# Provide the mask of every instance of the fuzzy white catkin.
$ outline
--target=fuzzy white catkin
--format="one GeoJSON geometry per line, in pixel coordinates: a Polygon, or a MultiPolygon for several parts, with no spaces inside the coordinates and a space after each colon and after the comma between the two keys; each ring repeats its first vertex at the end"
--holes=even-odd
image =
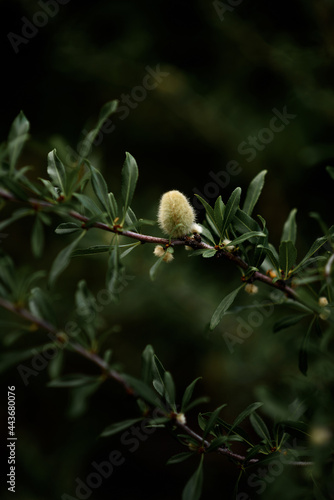
{"type": "Polygon", "coordinates": [[[180,192],[176,190],[172,190],[165,193],[161,198],[158,213],[158,222],[160,227],[164,233],[173,237],[176,238],[186,235],[192,232],[192,229],[195,223],[195,213],[187,198],[180,192]]]}

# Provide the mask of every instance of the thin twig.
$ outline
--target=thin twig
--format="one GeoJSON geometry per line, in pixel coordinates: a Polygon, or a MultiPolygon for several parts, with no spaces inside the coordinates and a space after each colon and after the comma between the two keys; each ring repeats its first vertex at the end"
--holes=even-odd
{"type": "MultiPolygon", "coordinates": [[[[156,237],[127,230],[123,230],[116,225],[112,226],[102,222],[93,222],[88,228],[95,228],[110,232],[134,239],[146,243],[165,245],[169,244],[169,239],[165,238],[156,237]]],[[[296,299],[296,292],[283,281],[277,281],[273,282],[272,278],[256,270],[251,277],[252,281],[259,281],[283,292],[292,299],[296,299]]],[[[199,249],[214,249],[214,247],[202,241],[198,241],[192,238],[184,238],[171,240],[171,246],[191,246],[194,250],[199,249]]],[[[235,264],[237,266],[247,272],[249,265],[242,259],[238,256],[228,251],[219,250],[216,255],[235,264]]],[[[66,208],[59,203],[54,203],[30,198],[22,202],[28,203],[35,208],[52,208],[50,209],[66,208]]],[[[67,215],[83,223],[83,229],[87,229],[84,224],[89,223],[89,218],[70,208],[67,215]]],[[[16,198],[12,193],[0,188],[0,197],[9,201],[18,202],[23,201],[16,198]]]]}

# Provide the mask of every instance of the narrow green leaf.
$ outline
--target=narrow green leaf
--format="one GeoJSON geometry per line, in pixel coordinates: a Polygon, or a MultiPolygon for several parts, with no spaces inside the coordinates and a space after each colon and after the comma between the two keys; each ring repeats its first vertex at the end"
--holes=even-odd
{"type": "Polygon", "coordinates": [[[216,243],[213,236],[209,230],[204,226],[200,224],[199,225],[201,228],[201,236],[205,238],[206,240],[214,245],[216,244],[216,243]]]}
{"type": "Polygon", "coordinates": [[[252,232],[247,232],[243,234],[232,240],[229,244],[230,245],[234,245],[234,246],[244,242],[244,241],[249,240],[254,237],[266,237],[266,235],[264,232],[260,231],[250,231],[252,232]]]}
{"type": "Polygon", "coordinates": [[[115,220],[117,218],[118,214],[118,205],[115,197],[113,193],[109,191],[108,195],[109,207],[109,211],[113,220],[115,220]]]}
{"type": "Polygon", "coordinates": [[[183,491],[182,496],[182,500],[199,500],[201,496],[203,483],[203,459],[204,455],[201,455],[200,462],[198,467],[194,474],[189,479],[183,491]]]}
{"type": "Polygon", "coordinates": [[[108,102],[103,105],[100,111],[98,120],[97,124],[97,128],[100,128],[110,115],[114,113],[117,109],[118,105],[118,100],[113,100],[108,102]]]}
{"type": "Polygon", "coordinates": [[[178,463],[182,462],[190,457],[194,455],[194,453],[192,452],[183,452],[173,456],[167,461],[167,465],[175,464],[178,463]]]}
{"type": "Polygon", "coordinates": [[[215,202],[214,211],[215,222],[219,231],[221,233],[223,225],[223,219],[225,207],[225,206],[220,195],[215,202]]]}
{"type": "Polygon", "coordinates": [[[203,397],[199,397],[191,401],[187,406],[185,411],[189,411],[196,406],[204,404],[209,402],[209,398],[205,396],[201,396],[203,397]]]}
{"type": "Polygon", "coordinates": [[[141,377],[144,382],[149,385],[152,381],[152,370],[154,354],[154,350],[152,346],[151,345],[147,345],[144,350],[142,354],[142,360],[141,377]]]}
{"type": "Polygon", "coordinates": [[[202,377],[198,377],[189,384],[185,390],[182,400],[181,407],[181,413],[185,413],[187,410],[193,394],[194,389],[196,384],[202,377]]]}
{"type": "Polygon", "coordinates": [[[48,156],[48,160],[47,171],[49,176],[51,180],[52,185],[58,190],[58,194],[66,195],[66,173],[65,168],[63,164],[58,157],[55,148],[53,151],[49,152],[48,156]]]}
{"type": "Polygon", "coordinates": [[[260,402],[256,402],[251,404],[242,412],[239,415],[234,421],[229,431],[230,434],[233,431],[237,425],[238,427],[240,423],[252,413],[257,410],[257,409],[263,405],[264,404],[260,402]]]}
{"type": "Polygon", "coordinates": [[[311,247],[302,260],[295,268],[292,273],[294,273],[302,266],[327,242],[328,238],[327,236],[323,236],[315,240],[315,241],[311,246],[311,247]]]}
{"type": "Polygon", "coordinates": [[[87,157],[91,153],[92,146],[104,123],[110,115],[116,111],[118,104],[117,99],[112,101],[108,102],[101,108],[97,122],[94,128],[88,132],[80,144],[80,148],[79,152],[80,156],[78,162],[79,165],[83,158],[87,157]]]}
{"type": "Polygon", "coordinates": [[[258,435],[261,438],[267,443],[271,446],[271,437],[267,426],[261,417],[255,412],[254,412],[250,414],[250,421],[255,431],[258,435]]]}
{"type": "Polygon", "coordinates": [[[225,232],[230,224],[231,224],[239,206],[241,193],[241,188],[237,187],[232,193],[229,199],[226,204],[224,213],[224,217],[222,229],[221,233],[223,236],[225,232]]]}
{"type": "Polygon", "coordinates": [[[297,243],[296,242],[297,229],[296,218],[297,209],[296,208],[292,210],[291,211],[284,225],[281,240],[281,242],[286,241],[292,241],[293,244],[297,243]]]}
{"type": "Polygon", "coordinates": [[[17,160],[19,156],[24,145],[28,138],[28,133],[30,125],[27,119],[22,111],[21,111],[15,119],[12,124],[8,137],[8,142],[7,146],[9,155],[10,163],[10,170],[13,171],[16,165],[17,160]]]}
{"type": "Polygon", "coordinates": [[[210,258],[214,256],[217,252],[217,250],[215,249],[207,249],[209,250],[204,250],[204,252],[202,254],[203,258],[210,258]]]}
{"type": "Polygon", "coordinates": [[[234,301],[237,295],[243,286],[243,285],[230,293],[226,296],[224,298],[218,306],[213,315],[210,322],[210,330],[213,330],[218,325],[222,318],[226,313],[227,311],[234,301]]]}
{"type": "Polygon", "coordinates": [[[73,251],[80,241],[85,234],[85,232],[82,232],[79,237],[69,244],[68,246],[61,250],[53,262],[50,272],[49,277],[49,285],[52,286],[54,285],[58,277],[66,268],[70,264],[71,255],[73,251]]]}
{"type": "Polygon", "coordinates": [[[116,236],[114,245],[111,249],[110,254],[108,261],[108,269],[106,275],[106,284],[108,289],[111,293],[116,301],[119,299],[119,294],[123,287],[124,287],[123,282],[124,273],[125,269],[120,259],[120,254],[118,236],[116,236]]]}
{"type": "MultiPolygon", "coordinates": [[[[235,215],[234,220],[234,228],[235,228],[237,232],[242,233],[254,231],[260,231],[261,229],[258,223],[251,217],[245,212],[239,208],[238,208],[235,215]]],[[[253,243],[253,241],[250,242],[253,243]]]]}
{"type": "Polygon", "coordinates": [[[166,371],[164,374],[164,379],[165,395],[167,403],[170,405],[174,412],[176,412],[175,397],[175,385],[172,376],[170,372],[166,371]]]}
{"type": "Polygon", "coordinates": [[[59,224],[55,230],[55,233],[58,234],[70,234],[78,231],[81,230],[81,226],[79,223],[73,222],[65,222],[67,223],[63,223],[59,224]]]}
{"type": "Polygon", "coordinates": [[[96,245],[83,249],[78,249],[73,251],[71,257],[75,257],[89,255],[94,255],[96,254],[109,252],[110,248],[110,245],[96,245]]]}
{"type": "Polygon", "coordinates": [[[284,273],[284,278],[286,279],[290,270],[291,270],[294,265],[296,261],[297,255],[297,251],[292,241],[282,241],[279,248],[279,264],[281,269],[284,273]]]}
{"type": "Polygon", "coordinates": [[[221,232],[220,232],[219,228],[216,223],[215,218],[214,210],[203,198],[196,194],[196,196],[205,208],[206,214],[207,219],[211,226],[215,231],[218,236],[219,236],[221,232]]]}
{"type": "Polygon", "coordinates": [[[114,423],[104,429],[100,436],[103,437],[108,437],[116,434],[122,431],[143,420],[142,416],[141,418],[128,419],[126,420],[114,423]]]}
{"type": "Polygon", "coordinates": [[[274,269],[279,273],[280,273],[279,258],[275,248],[270,244],[267,246],[261,244],[257,246],[260,248],[263,248],[266,254],[266,255],[274,269]]]}
{"type": "Polygon", "coordinates": [[[205,439],[212,430],[217,422],[218,418],[219,418],[219,414],[222,409],[228,405],[226,404],[220,405],[217,409],[212,412],[207,422],[206,423],[203,434],[203,440],[205,439]]]}
{"type": "Polygon", "coordinates": [[[96,376],[89,376],[82,374],[72,374],[68,375],[64,375],[62,378],[55,379],[48,383],[48,387],[59,387],[63,388],[66,387],[71,388],[78,387],[96,382],[97,379],[96,376]]]}
{"type": "Polygon", "coordinates": [[[291,315],[281,319],[276,322],[273,327],[273,332],[276,333],[291,326],[293,326],[298,323],[302,319],[308,315],[303,314],[301,315],[291,315]]]}
{"type": "Polygon", "coordinates": [[[122,375],[122,377],[130,386],[135,391],[136,395],[140,397],[149,404],[153,406],[161,407],[161,402],[158,396],[154,390],[143,381],[135,378],[129,375],[122,375]]]}
{"type": "Polygon", "coordinates": [[[29,299],[29,308],[33,315],[38,318],[45,320],[52,324],[56,326],[57,322],[56,316],[49,294],[45,293],[43,290],[38,287],[34,287],[31,291],[29,299]]]}
{"type": "Polygon", "coordinates": [[[44,246],[44,233],[43,224],[40,218],[41,217],[36,216],[32,230],[31,235],[31,246],[33,255],[37,258],[40,258],[43,252],[44,246]]]}
{"type": "Polygon", "coordinates": [[[150,268],[149,275],[151,280],[153,281],[156,279],[157,273],[162,262],[162,258],[158,258],[154,265],[150,268]]]}
{"type": "Polygon", "coordinates": [[[104,210],[109,214],[110,208],[110,204],[108,194],[108,189],[107,184],[102,174],[97,169],[90,165],[91,176],[91,180],[93,189],[96,196],[100,202],[104,210]]]}
{"type": "Polygon", "coordinates": [[[125,161],[122,170],[122,178],[121,191],[123,202],[123,223],[129,206],[131,205],[138,178],[138,168],[137,164],[135,160],[131,154],[127,152],[125,161]]]}
{"type": "Polygon", "coordinates": [[[299,421],[285,420],[277,423],[278,426],[282,427],[283,431],[295,436],[300,437],[303,435],[309,436],[310,434],[310,430],[308,425],[303,422],[299,421]],[[297,433],[295,435],[295,430],[297,433]]]}
{"type": "Polygon", "coordinates": [[[249,215],[251,215],[261,193],[264,183],[265,176],[268,170],[263,170],[252,180],[248,188],[245,200],[243,207],[243,211],[244,211],[249,215]]]}
{"type": "Polygon", "coordinates": [[[80,203],[79,210],[80,213],[89,217],[95,216],[99,214],[101,215],[101,208],[88,196],[84,194],[80,193],[73,193],[73,197],[79,200],[80,203]]]}

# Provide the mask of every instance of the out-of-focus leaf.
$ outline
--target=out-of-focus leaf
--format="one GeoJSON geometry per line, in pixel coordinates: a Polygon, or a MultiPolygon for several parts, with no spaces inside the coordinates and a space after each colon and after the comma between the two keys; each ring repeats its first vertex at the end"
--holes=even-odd
{"type": "Polygon", "coordinates": [[[31,291],[29,299],[29,308],[33,315],[38,318],[47,321],[53,325],[57,326],[57,321],[55,312],[51,300],[50,295],[38,287],[34,287],[31,291]]]}
{"type": "Polygon", "coordinates": [[[297,315],[293,315],[287,316],[277,321],[276,322],[273,327],[273,332],[276,333],[282,330],[290,327],[293,326],[303,319],[303,318],[307,316],[308,315],[302,314],[303,315],[295,314],[297,315]]]}
{"type": "Polygon", "coordinates": [[[264,404],[260,402],[256,402],[251,404],[248,407],[238,415],[234,421],[230,429],[229,433],[231,433],[235,427],[240,425],[241,422],[260,407],[264,404]]]}
{"type": "Polygon", "coordinates": [[[198,377],[189,384],[185,390],[182,400],[181,407],[181,413],[185,413],[187,410],[192,397],[195,386],[198,380],[199,380],[203,377],[198,377]]]}
{"type": "Polygon", "coordinates": [[[63,223],[59,224],[55,231],[56,234],[70,234],[78,231],[81,230],[81,226],[79,223],[73,222],[65,222],[67,223],[63,223]]]}
{"type": "Polygon", "coordinates": [[[31,246],[33,255],[37,258],[41,257],[44,247],[44,235],[43,224],[39,216],[36,216],[31,234],[31,246]]]}
{"type": "Polygon", "coordinates": [[[68,245],[68,246],[61,250],[53,262],[50,272],[49,277],[49,282],[50,286],[53,286],[59,276],[66,268],[69,264],[71,257],[71,255],[74,249],[85,234],[85,232],[82,232],[79,237],[68,245]]]}
{"type": "Polygon", "coordinates": [[[22,111],[21,111],[15,119],[12,124],[8,137],[8,143],[7,147],[9,155],[10,163],[10,170],[13,171],[15,167],[18,158],[24,145],[28,138],[28,133],[30,126],[29,122],[22,111]]]}
{"type": "Polygon", "coordinates": [[[226,296],[224,298],[219,305],[213,314],[213,315],[210,322],[210,330],[213,330],[218,325],[222,318],[226,313],[227,311],[234,301],[237,295],[243,286],[243,285],[230,293],[226,296]]]}
{"type": "Polygon", "coordinates": [[[294,268],[293,273],[296,273],[298,269],[302,266],[325,244],[328,239],[328,237],[327,236],[323,236],[315,240],[315,241],[311,246],[311,247],[302,260],[298,265],[294,268]]]}
{"type": "Polygon", "coordinates": [[[101,433],[101,437],[108,437],[116,434],[122,431],[143,420],[142,416],[141,418],[129,419],[111,424],[111,425],[104,429],[105,430],[101,433]]]}
{"type": "Polygon", "coordinates": [[[201,496],[203,483],[203,455],[201,455],[200,462],[198,467],[195,472],[190,478],[187,483],[183,491],[182,496],[182,500],[199,500],[201,496]]]}
{"type": "Polygon", "coordinates": [[[173,456],[167,461],[167,465],[175,464],[178,463],[182,462],[190,457],[194,455],[194,453],[192,452],[183,452],[173,456]]]}
{"type": "Polygon", "coordinates": [[[69,375],[65,375],[57,379],[55,379],[48,383],[48,387],[57,387],[61,388],[66,387],[72,388],[73,387],[78,387],[92,383],[97,381],[97,377],[89,376],[82,374],[71,374],[69,375]]]}
{"type": "Polygon", "coordinates": [[[158,396],[153,389],[149,386],[143,381],[135,378],[129,375],[122,375],[122,377],[129,385],[135,392],[137,396],[138,396],[148,403],[155,407],[161,407],[161,402],[158,396]]]}
{"type": "Polygon", "coordinates": [[[250,421],[255,431],[258,435],[263,441],[270,445],[271,443],[271,437],[267,426],[261,417],[255,412],[254,412],[250,414],[250,421]]]}
{"type": "Polygon", "coordinates": [[[222,409],[228,405],[226,404],[220,405],[217,409],[212,412],[207,422],[206,423],[203,434],[203,438],[204,440],[214,427],[217,422],[218,418],[219,418],[219,414],[222,409]]]}
{"type": "Polygon", "coordinates": [[[315,320],[315,316],[310,324],[306,333],[304,336],[299,352],[299,368],[302,374],[306,376],[307,375],[308,367],[308,346],[312,329],[315,320]]]}

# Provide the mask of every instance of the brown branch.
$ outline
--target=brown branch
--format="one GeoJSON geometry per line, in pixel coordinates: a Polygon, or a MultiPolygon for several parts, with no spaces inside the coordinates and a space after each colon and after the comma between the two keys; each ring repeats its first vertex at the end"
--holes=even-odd
{"type": "MultiPolygon", "coordinates": [[[[56,327],[45,320],[35,316],[28,310],[18,306],[0,297],[0,306],[28,321],[39,326],[43,329],[52,333],[63,343],[80,355],[92,362],[100,368],[103,375],[116,381],[122,385],[126,392],[137,398],[135,393],[120,373],[110,368],[108,364],[96,353],[85,348],[80,344],[68,340],[64,340],[63,333],[59,331],[56,327]]],[[[173,418],[173,424],[188,435],[194,439],[206,449],[210,447],[210,442],[195,432],[187,425],[173,418]]],[[[244,463],[246,457],[235,453],[224,447],[217,448],[218,453],[234,459],[244,463]]],[[[298,462],[289,462],[290,465],[305,466],[312,465],[312,462],[306,462],[300,461],[298,462]]],[[[260,461],[255,458],[246,463],[254,464],[260,461]]],[[[156,413],[165,416],[163,410],[157,409],[156,413]]]]}
{"type": "MultiPolygon", "coordinates": [[[[156,237],[131,231],[120,229],[118,225],[112,226],[102,222],[95,222],[88,227],[95,228],[103,230],[141,241],[143,243],[150,243],[164,245],[169,244],[169,239],[165,238],[156,237]]],[[[256,270],[251,277],[252,281],[259,281],[283,292],[292,299],[296,299],[296,292],[283,281],[279,281],[273,282],[272,278],[256,270]]],[[[214,249],[214,247],[202,241],[198,241],[192,238],[186,237],[170,241],[171,246],[191,246],[194,250],[199,249],[214,249]]],[[[233,263],[242,269],[247,272],[250,266],[238,256],[228,251],[219,250],[215,256],[220,257],[233,263]]],[[[31,204],[30,205],[35,208],[48,208],[55,209],[61,207],[61,203],[53,203],[46,201],[30,198],[24,202],[31,204]]],[[[89,222],[89,218],[81,214],[74,210],[70,209],[67,215],[83,223],[83,229],[85,228],[85,224],[89,222]]],[[[18,202],[23,201],[18,199],[11,193],[4,189],[0,188],[0,197],[9,201],[18,202]]]]}

